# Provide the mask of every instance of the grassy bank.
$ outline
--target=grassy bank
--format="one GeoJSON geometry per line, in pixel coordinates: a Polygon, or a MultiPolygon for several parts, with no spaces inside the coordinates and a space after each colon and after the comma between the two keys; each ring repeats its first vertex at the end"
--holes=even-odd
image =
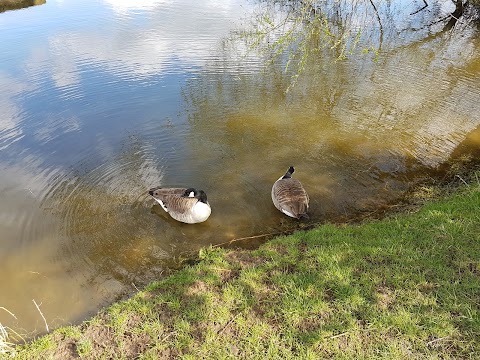
{"type": "Polygon", "coordinates": [[[25,346],[17,347],[15,359],[67,359],[79,357],[87,359],[166,359],[173,358],[196,359],[202,358],[217,359],[235,358],[256,359],[300,359],[335,358],[344,359],[403,358],[479,358],[480,348],[480,185],[475,181],[446,199],[427,204],[418,212],[363,224],[342,226],[326,225],[314,230],[275,239],[254,251],[238,250],[207,249],[200,254],[201,261],[153,284],[129,300],[114,305],[82,325],[62,328],[25,346]]]}

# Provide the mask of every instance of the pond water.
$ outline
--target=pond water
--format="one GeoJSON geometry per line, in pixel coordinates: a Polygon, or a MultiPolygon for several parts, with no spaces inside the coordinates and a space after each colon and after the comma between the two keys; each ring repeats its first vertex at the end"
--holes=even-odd
{"type": "MultiPolygon", "coordinates": [[[[259,3],[239,0],[181,1],[149,0],[140,2],[121,0],[49,0],[46,4],[0,14],[0,261],[0,306],[9,310],[16,318],[0,308],[0,322],[29,337],[45,331],[45,324],[33,301],[38,304],[50,328],[81,321],[102,307],[155,279],[186,255],[206,245],[298,227],[297,223],[276,211],[269,196],[272,184],[292,164],[311,198],[310,223],[321,223],[349,217],[395,203],[413,183],[450,159],[460,144],[480,146],[480,48],[476,30],[467,26],[462,31],[441,33],[424,26],[425,12],[408,15],[424,2],[391,1],[377,9],[390,26],[382,26],[382,49],[376,62],[369,56],[354,56],[341,62],[323,51],[287,94],[285,90],[292,79],[281,62],[269,64],[261,54],[247,50],[244,41],[235,37],[258,10],[259,3]],[[191,226],[172,221],[146,192],[153,186],[191,186],[206,190],[213,212],[207,222],[191,226]]],[[[449,2],[441,2],[427,12],[430,19],[451,8],[449,2]]]]}

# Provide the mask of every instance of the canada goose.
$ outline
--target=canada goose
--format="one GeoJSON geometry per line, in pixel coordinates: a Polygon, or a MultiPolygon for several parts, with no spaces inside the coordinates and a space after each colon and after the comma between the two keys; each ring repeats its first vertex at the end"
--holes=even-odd
{"type": "Polygon", "coordinates": [[[207,220],[211,213],[211,209],[207,199],[206,193],[202,190],[198,190],[194,188],[165,188],[157,187],[149,190],[149,193],[174,220],[190,224],[203,222],[207,220]]]}
{"type": "Polygon", "coordinates": [[[295,170],[293,166],[291,166],[284,175],[275,182],[272,188],[272,193],[271,193],[273,202],[276,208],[288,216],[299,219],[307,219],[310,217],[307,215],[309,200],[308,195],[299,180],[292,178],[292,175],[295,170]]]}

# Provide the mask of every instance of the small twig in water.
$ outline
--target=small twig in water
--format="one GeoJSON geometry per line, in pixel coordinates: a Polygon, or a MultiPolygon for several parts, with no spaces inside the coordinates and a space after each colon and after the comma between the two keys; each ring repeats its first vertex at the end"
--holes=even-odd
{"type": "Polygon", "coordinates": [[[2,309],[7,312],[16,319],[18,318],[10,311],[4,307],[0,307],[0,309],[2,309]]]}
{"type": "Polygon", "coordinates": [[[222,243],[213,245],[213,247],[218,247],[229,244],[235,242],[252,239],[259,238],[276,235],[285,234],[285,232],[273,232],[275,233],[270,233],[257,235],[248,237],[238,238],[233,239],[222,243]]]}
{"type": "Polygon", "coordinates": [[[300,227],[292,228],[281,231],[275,232],[256,235],[247,237],[237,238],[218,244],[212,245],[213,248],[220,247],[225,245],[229,245],[236,242],[241,241],[262,238],[266,238],[271,236],[290,235],[297,231],[301,231],[308,230],[318,227],[322,223],[308,223],[300,227]]]}
{"type": "MultiPolygon", "coordinates": [[[[49,328],[46,320],[43,314],[40,309],[38,304],[36,303],[34,299],[32,299],[32,300],[40,314],[43,319],[44,320],[47,332],[49,332],[49,328]]],[[[41,306],[41,303],[40,304],[41,306]]]]}

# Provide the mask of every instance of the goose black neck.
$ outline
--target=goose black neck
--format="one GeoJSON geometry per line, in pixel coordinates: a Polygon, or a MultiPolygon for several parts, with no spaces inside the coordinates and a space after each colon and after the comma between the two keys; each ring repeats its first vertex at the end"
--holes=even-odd
{"type": "Polygon", "coordinates": [[[284,179],[288,178],[292,178],[291,177],[295,170],[293,166],[290,166],[289,168],[283,177],[284,179]]]}
{"type": "Polygon", "coordinates": [[[204,202],[202,203],[207,203],[207,197],[206,193],[202,190],[200,190],[199,193],[198,197],[199,201],[204,202]]]}

